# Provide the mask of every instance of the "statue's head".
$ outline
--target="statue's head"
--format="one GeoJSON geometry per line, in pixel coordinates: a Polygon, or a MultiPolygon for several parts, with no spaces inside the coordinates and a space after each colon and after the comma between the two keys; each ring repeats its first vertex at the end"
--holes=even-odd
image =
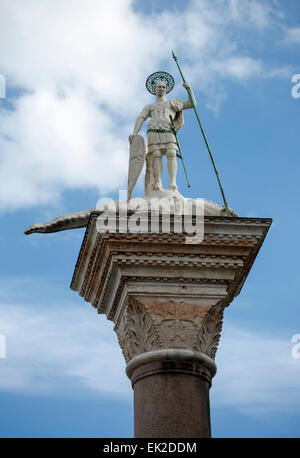
{"type": "Polygon", "coordinates": [[[164,96],[169,92],[168,89],[168,84],[164,81],[157,81],[154,87],[155,89],[155,94],[159,96],[164,96]]]}
{"type": "Polygon", "coordinates": [[[171,91],[173,89],[174,85],[174,80],[172,76],[168,73],[161,71],[160,72],[156,72],[149,76],[146,81],[146,87],[149,92],[154,95],[158,95],[160,96],[165,95],[171,91]]]}

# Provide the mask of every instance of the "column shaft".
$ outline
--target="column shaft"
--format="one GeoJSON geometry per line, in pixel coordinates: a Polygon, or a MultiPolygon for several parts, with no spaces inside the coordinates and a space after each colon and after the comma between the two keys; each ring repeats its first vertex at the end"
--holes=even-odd
{"type": "Polygon", "coordinates": [[[211,436],[210,419],[209,394],[210,381],[205,374],[205,370],[199,364],[188,361],[165,360],[148,363],[136,369],[131,378],[134,391],[134,423],[135,437],[172,438],[188,437],[203,438],[211,436]]]}

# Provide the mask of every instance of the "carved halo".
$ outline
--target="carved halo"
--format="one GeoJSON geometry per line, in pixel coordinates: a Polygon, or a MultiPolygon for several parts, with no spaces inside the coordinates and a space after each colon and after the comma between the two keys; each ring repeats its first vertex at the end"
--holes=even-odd
{"type": "Polygon", "coordinates": [[[154,95],[155,95],[155,85],[158,81],[162,81],[166,82],[168,86],[167,91],[167,93],[171,92],[174,86],[174,78],[169,73],[161,71],[152,74],[147,78],[146,83],[146,87],[149,92],[154,95]]]}

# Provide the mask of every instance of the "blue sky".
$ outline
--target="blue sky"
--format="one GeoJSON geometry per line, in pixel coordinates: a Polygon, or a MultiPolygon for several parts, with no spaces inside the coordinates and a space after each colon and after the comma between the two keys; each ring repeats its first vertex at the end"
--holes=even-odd
{"type": "MultiPolygon", "coordinates": [[[[117,0],[113,2],[2,0],[0,7],[0,73],[6,78],[6,99],[0,99],[0,209],[1,224],[0,333],[6,337],[6,358],[0,358],[0,437],[131,437],[133,433],[133,401],[130,383],[125,374],[125,363],[111,323],[69,288],[74,268],[84,233],[83,229],[53,234],[24,236],[24,229],[34,223],[45,221],[62,214],[94,207],[101,196],[117,197],[119,189],[127,189],[128,136],[132,131],[136,116],[144,105],[153,101],[144,86],[146,77],[157,70],[167,70],[175,77],[174,97],[187,98],[170,51],[174,48],[198,101],[199,113],[216,160],[229,205],[241,216],[272,217],[273,224],[241,293],[225,312],[223,331],[216,359],[218,369],[210,393],[213,437],[300,437],[300,359],[292,357],[292,335],[300,334],[299,245],[295,239],[299,222],[299,126],[300,98],[292,98],[292,76],[300,73],[300,6],[298,0],[271,1],[227,0],[161,1],[117,0]]],[[[179,135],[192,187],[187,189],[182,168],[179,163],[178,182],[181,193],[187,197],[202,197],[222,204],[216,180],[193,111],[185,113],[185,125],[179,135]]],[[[144,192],[142,176],[135,191],[136,197],[144,192]]]]}

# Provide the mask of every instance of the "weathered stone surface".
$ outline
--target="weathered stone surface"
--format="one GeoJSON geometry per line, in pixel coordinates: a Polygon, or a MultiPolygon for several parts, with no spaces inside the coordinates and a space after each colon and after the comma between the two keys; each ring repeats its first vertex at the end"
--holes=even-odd
{"type": "Polygon", "coordinates": [[[131,297],[123,315],[116,330],[123,353],[127,363],[136,356],[142,353],[157,350],[171,348],[179,348],[190,349],[204,353],[212,358],[215,356],[221,330],[224,305],[198,307],[198,305],[175,301],[153,300],[131,297]]]}
{"type": "Polygon", "coordinates": [[[223,310],[240,291],[271,223],[270,219],[254,218],[204,217],[204,240],[198,244],[186,243],[184,234],[146,233],[137,234],[123,233],[97,233],[96,221],[98,213],[94,212],[91,216],[80,252],[72,281],[71,288],[77,291],[101,313],[105,313],[108,319],[113,321],[127,363],[140,353],[167,348],[191,349],[205,354],[211,358],[215,356],[222,325],[223,310]]]}
{"type": "Polygon", "coordinates": [[[135,405],[135,437],[210,437],[209,397],[208,393],[216,368],[214,361],[221,333],[224,310],[239,293],[264,239],[271,223],[271,219],[228,217],[204,217],[204,237],[200,243],[188,243],[185,233],[98,233],[96,223],[98,212],[91,215],[73,277],[71,288],[77,291],[100,312],[113,322],[127,365],[126,371],[134,389],[135,405]]]}
{"type": "Polygon", "coordinates": [[[201,365],[189,361],[167,360],[150,363],[139,367],[134,373],[132,379],[134,390],[134,427],[135,437],[194,438],[210,437],[211,432],[210,423],[209,392],[209,383],[203,376],[203,369],[201,365]]]}

